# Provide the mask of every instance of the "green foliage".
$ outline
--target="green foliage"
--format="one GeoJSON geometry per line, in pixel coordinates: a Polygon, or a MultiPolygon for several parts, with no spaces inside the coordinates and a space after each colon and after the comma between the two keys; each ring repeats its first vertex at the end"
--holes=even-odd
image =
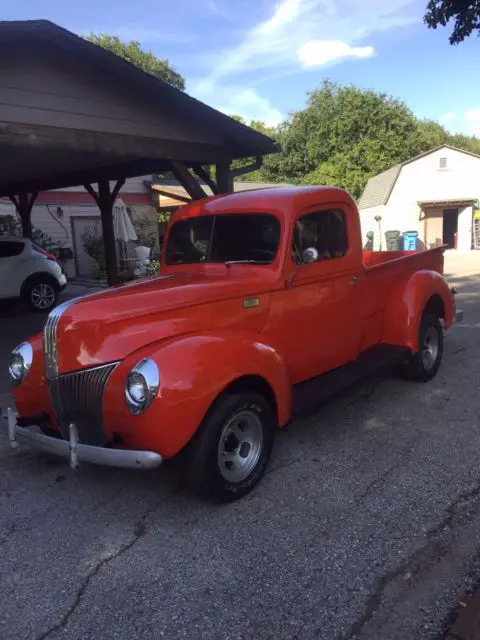
{"type": "MultiPolygon", "coordinates": [[[[22,228],[18,216],[6,215],[0,217],[0,236],[22,236],[22,228]]],[[[46,251],[52,252],[63,244],[60,242],[55,242],[50,235],[39,229],[32,227],[32,241],[46,251]]]]}
{"type": "MultiPolygon", "coordinates": [[[[305,109],[292,113],[288,120],[275,129],[262,129],[281,144],[282,152],[265,157],[263,168],[253,174],[247,174],[241,179],[306,184],[323,184],[340,186],[346,189],[356,198],[360,196],[369,178],[413,157],[443,144],[448,144],[480,155],[480,139],[459,134],[451,135],[439,123],[429,120],[419,120],[404,103],[384,93],[380,93],[351,86],[340,86],[327,80],[320,88],[310,93],[305,109]]],[[[261,130],[260,123],[255,123],[255,127],[261,130]]]]}
{"type": "MultiPolygon", "coordinates": [[[[240,176],[235,180],[242,181],[266,181],[265,177],[269,171],[269,166],[275,166],[276,160],[276,154],[265,156],[263,160],[263,165],[261,169],[240,176]]],[[[232,118],[271,138],[276,139],[278,133],[276,128],[266,126],[262,121],[252,120],[249,122],[240,116],[233,115],[232,118]]],[[[235,160],[232,164],[232,168],[237,168],[244,167],[251,164],[255,161],[254,157],[240,160],[235,160]]]]}
{"type": "Polygon", "coordinates": [[[137,234],[137,238],[139,246],[145,246],[151,249],[155,248],[157,235],[152,229],[152,221],[148,216],[144,214],[135,218],[134,222],[135,230],[137,234]]]}
{"type": "Polygon", "coordinates": [[[145,275],[148,276],[153,276],[158,274],[160,270],[160,262],[156,260],[150,260],[145,263],[145,275]]]}
{"type": "Polygon", "coordinates": [[[185,80],[171,65],[169,61],[157,58],[151,51],[145,51],[141,49],[139,41],[131,41],[127,43],[121,41],[118,37],[105,34],[96,34],[92,33],[85,39],[105,49],[135,65],[142,70],[156,77],[181,90],[185,90],[185,80]]]}
{"type": "Polygon", "coordinates": [[[22,234],[20,222],[17,216],[6,215],[2,215],[0,218],[0,236],[21,236],[22,234]]]}
{"type": "Polygon", "coordinates": [[[98,280],[105,279],[106,275],[106,263],[103,239],[102,235],[98,233],[95,225],[87,228],[81,237],[84,250],[89,257],[91,262],[92,277],[98,280]]]}
{"type": "Polygon", "coordinates": [[[453,30],[449,40],[450,44],[457,44],[463,41],[475,31],[480,30],[480,0],[430,0],[427,6],[427,10],[424,17],[424,21],[429,28],[435,29],[439,26],[445,27],[450,21],[454,22],[453,30]]]}

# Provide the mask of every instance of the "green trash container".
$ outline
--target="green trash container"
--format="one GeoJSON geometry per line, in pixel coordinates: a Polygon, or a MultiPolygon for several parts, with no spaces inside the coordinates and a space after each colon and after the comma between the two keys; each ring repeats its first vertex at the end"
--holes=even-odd
{"type": "Polygon", "coordinates": [[[386,244],[386,251],[398,251],[399,247],[401,232],[396,230],[394,230],[385,232],[386,244]]]}

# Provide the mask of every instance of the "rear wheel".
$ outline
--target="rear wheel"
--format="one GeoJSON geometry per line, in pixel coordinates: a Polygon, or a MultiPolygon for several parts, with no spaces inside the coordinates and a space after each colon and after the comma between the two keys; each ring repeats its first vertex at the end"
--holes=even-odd
{"type": "Polygon", "coordinates": [[[30,311],[39,312],[48,312],[52,310],[56,304],[58,297],[59,288],[53,279],[39,277],[37,278],[33,278],[25,284],[23,295],[26,303],[30,311]]]}
{"type": "Polygon", "coordinates": [[[437,373],[443,357],[443,328],[437,315],[426,313],[423,317],[420,325],[419,334],[419,351],[411,355],[406,362],[400,365],[398,372],[403,378],[418,381],[425,382],[431,380],[437,373]]]}
{"type": "Polygon", "coordinates": [[[228,394],[220,398],[200,428],[192,442],[188,465],[189,486],[200,496],[218,502],[231,502],[244,496],[258,483],[265,471],[272,451],[276,421],[274,412],[265,398],[261,394],[250,392],[228,394]]]}

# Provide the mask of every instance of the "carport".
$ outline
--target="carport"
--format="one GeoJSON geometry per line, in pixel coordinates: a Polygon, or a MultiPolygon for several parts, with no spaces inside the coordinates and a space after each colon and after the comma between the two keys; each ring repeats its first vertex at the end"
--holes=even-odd
{"type": "Polygon", "coordinates": [[[31,235],[31,210],[39,191],[83,185],[95,200],[101,212],[108,283],[115,284],[117,280],[112,209],[116,198],[126,178],[170,171],[193,199],[207,197],[198,179],[207,184],[215,194],[232,191],[234,175],[259,168],[264,155],[279,150],[274,141],[146,73],[122,59],[48,21],[0,22],[0,197],[9,197],[14,204],[21,220],[24,236],[31,235]],[[231,170],[232,160],[251,157],[256,159],[249,167],[231,170]],[[210,175],[206,167],[215,167],[210,175]]]}

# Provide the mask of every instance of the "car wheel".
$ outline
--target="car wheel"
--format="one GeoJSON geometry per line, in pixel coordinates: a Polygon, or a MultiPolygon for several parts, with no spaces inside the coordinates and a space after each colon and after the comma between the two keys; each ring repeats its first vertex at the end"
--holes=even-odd
{"type": "Polygon", "coordinates": [[[33,279],[26,284],[24,291],[24,297],[27,305],[30,310],[36,312],[48,312],[52,310],[56,304],[58,297],[58,287],[53,280],[37,278],[39,279],[33,279]]]}
{"type": "Polygon", "coordinates": [[[217,502],[231,502],[245,496],[262,478],[272,452],[276,422],[274,411],[265,398],[257,393],[245,392],[224,395],[217,402],[209,413],[192,441],[190,454],[188,458],[188,475],[189,483],[194,492],[201,497],[217,502]]]}
{"type": "Polygon", "coordinates": [[[426,382],[432,379],[438,371],[443,357],[443,342],[444,335],[443,328],[438,317],[433,314],[425,314],[422,319],[419,331],[419,343],[420,347],[418,352],[409,356],[408,360],[400,365],[397,371],[401,377],[411,380],[426,382]]]}

